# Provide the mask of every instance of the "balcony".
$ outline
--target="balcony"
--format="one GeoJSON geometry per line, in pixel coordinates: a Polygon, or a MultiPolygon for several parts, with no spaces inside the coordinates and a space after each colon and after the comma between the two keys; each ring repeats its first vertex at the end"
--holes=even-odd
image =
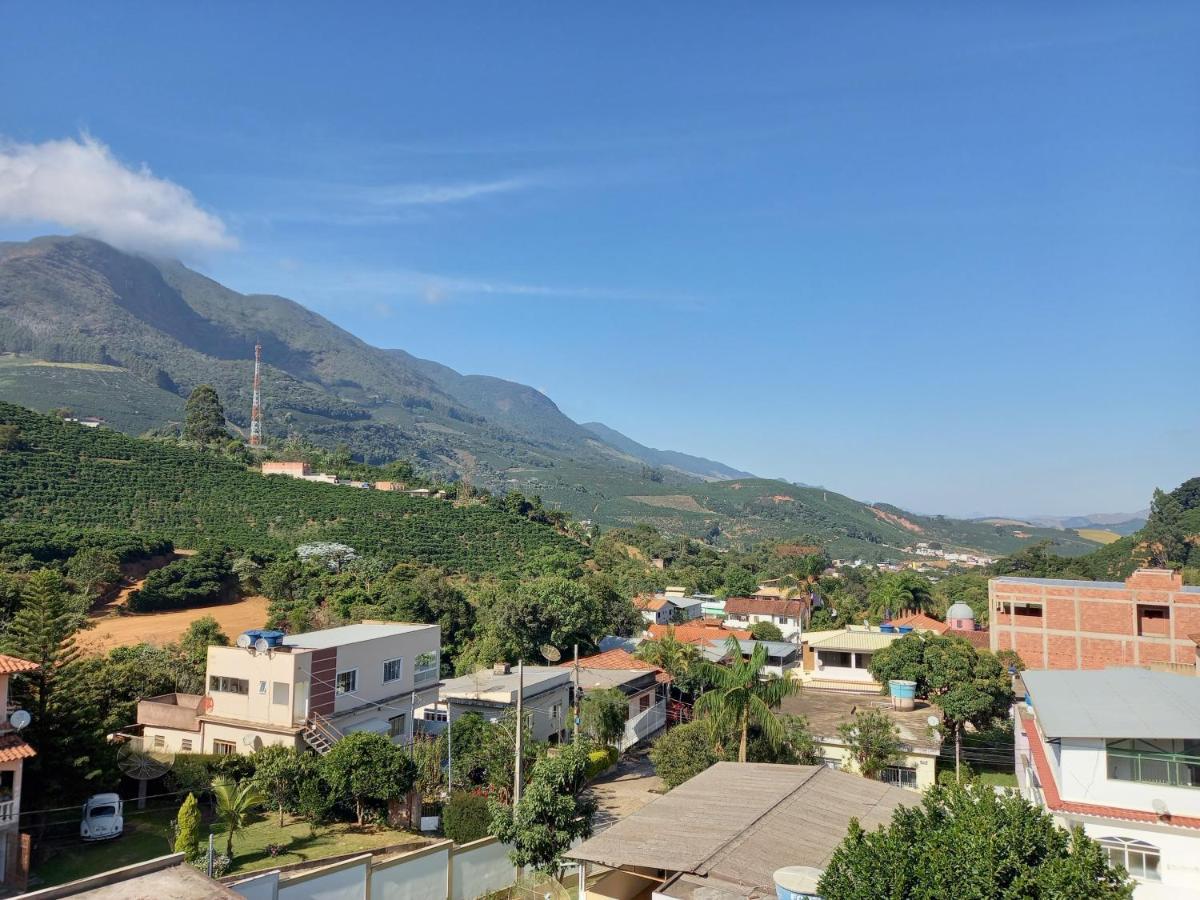
{"type": "Polygon", "coordinates": [[[180,730],[197,731],[199,727],[198,718],[203,700],[203,696],[183,693],[170,693],[138,701],[137,724],[155,726],[180,730]]]}
{"type": "Polygon", "coordinates": [[[16,821],[19,816],[20,802],[19,797],[10,800],[0,801],[0,828],[12,822],[16,821]]]}
{"type": "Polygon", "coordinates": [[[666,723],[666,703],[663,699],[627,721],[625,725],[625,732],[620,741],[620,750],[624,751],[664,727],[666,723]]]}
{"type": "MultiPolygon", "coordinates": [[[[1109,779],[1177,787],[1200,788],[1200,756],[1181,753],[1122,747],[1110,744],[1107,749],[1107,766],[1109,779]]],[[[1123,741],[1115,743],[1130,744],[1135,742],[1123,741]]]]}

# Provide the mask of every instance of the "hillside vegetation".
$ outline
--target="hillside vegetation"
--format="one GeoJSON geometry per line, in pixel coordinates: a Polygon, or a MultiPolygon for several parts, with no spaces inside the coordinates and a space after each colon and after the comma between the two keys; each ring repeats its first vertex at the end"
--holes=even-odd
{"type": "Polygon", "coordinates": [[[519,568],[525,558],[553,550],[580,555],[580,545],[550,528],[488,504],[458,505],[394,494],[264,476],[214,454],[168,443],[136,440],[111,431],[86,429],[0,402],[0,423],[20,430],[0,454],[0,505],[2,521],[76,528],[114,528],[163,536],[185,547],[234,546],[244,550],[287,551],[306,541],[336,541],[394,561],[411,560],[471,573],[519,568]]]}

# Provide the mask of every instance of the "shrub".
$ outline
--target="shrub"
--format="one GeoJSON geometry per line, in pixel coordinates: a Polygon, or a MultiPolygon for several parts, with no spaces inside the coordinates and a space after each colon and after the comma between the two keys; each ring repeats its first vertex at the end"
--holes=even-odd
{"type": "Polygon", "coordinates": [[[229,598],[236,587],[237,580],[224,553],[217,550],[205,550],[193,556],[177,560],[147,576],[141,589],[131,592],[126,602],[130,612],[140,612],[191,607],[200,604],[229,598]]]}
{"type": "Polygon", "coordinates": [[[176,821],[175,839],[173,848],[176,853],[184,853],[190,859],[196,855],[200,834],[200,812],[197,800],[194,794],[189,793],[180,808],[176,821]]]}
{"type": "Polygon", "coordinates": [[[487,799],[479,793],[459,791],[453,794],[446,803],[443,814],[443,831],[448,838],[461,845],[480,839],[488,835],[491,816],[487,799]]]}
{"type": "Polygon", "coordinates": [[[588,779],[594,778],[615,764],[618,757],[618,753],[615,747],[610,747],[594,750],[589,753],[585,772],[588,779]]]}

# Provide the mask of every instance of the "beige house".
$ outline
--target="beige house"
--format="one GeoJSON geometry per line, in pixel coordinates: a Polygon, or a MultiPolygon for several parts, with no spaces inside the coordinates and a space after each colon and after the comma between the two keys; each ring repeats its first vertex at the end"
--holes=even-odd
{"type": "Polygon", "coordinates": [[[403,744],[411,741],[413,712],[436,699],[440,664],[440,627],[435,625],[368,622],[288,636],[267,632],[247,632],[234,647],[209,647],[205,695],[169,694],[141,701],[138,706],[138,726],[146,750],[226,754],[249,753],[268,745],[309,746],[321,754],[345,734],[363,730],[384,734],[403,744]]]}
{"type": "Polygon", "coordinates": [[[862,691],[880,690],[881,686],[870,676],[869,667],[873,654],[901,638],[902,634],[883,632],[875,627],[851,626],[845,629],[808,633],[804,638],[803,669],[801,676],[808,686],[819,689],[862,691]]]}
{"type": "Polygon", "coordinates": [[[13,656],[0,655],[0,886],[24,890],[28,872],[29,838],[19,832],[22,780],[24,760],[36,756],[36,751],[21,737],[9,718],[14,711],[9,704],[9,680],[11,675],[38,671],[39,665],[13,656]]]}

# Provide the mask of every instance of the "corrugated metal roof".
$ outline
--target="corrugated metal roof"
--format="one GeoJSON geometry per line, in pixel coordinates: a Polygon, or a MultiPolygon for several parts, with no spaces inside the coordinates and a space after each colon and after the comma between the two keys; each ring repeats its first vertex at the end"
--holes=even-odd
{"type": "Polygon", "coordinates": [[[436,625],[400,623],[365,622],[355,624],[285,636],[282,643],[286,646],[307,649],[323,649],[407,633],[437,627],[436,625]]]}
{"type": "Polygon", "coordinates": [[[855,631],[842,631],[818,638],[810,638],[807,642],[813,649],[817,650],[873,652],[885,648],[902,636],[898,634],[887,634],[879,632],[855,631]]]}
{"type": "Polygon", "coordinates": [[[1152,671],[1135,668],[1113,668],[1098,670],[1024,671],[1022,677],[1042,731],[1049,738],[1074,737],[1079,738],[1200,739],[1200,680],[1197,676],[1152,671]]]}
{"type": "Polygon", "coordinates": [[[889,820],[895,807],[920,801],[914,794],[879,782],[818,766],[801,766],[720,762],[568,852],[567,857],[617,868],[635,866],[696,874],[712,881],[752,886],[773,894],[772,872],[789,864],[823,867],[844,836],[850,819],[856,817],[867,831],[889,820]]]}

